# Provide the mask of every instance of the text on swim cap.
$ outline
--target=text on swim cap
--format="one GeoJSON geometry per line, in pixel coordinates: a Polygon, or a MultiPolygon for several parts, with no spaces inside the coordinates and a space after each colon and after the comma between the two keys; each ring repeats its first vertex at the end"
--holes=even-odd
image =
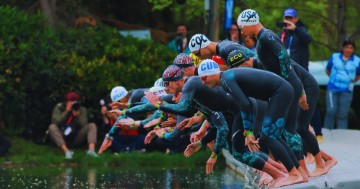
{"type": "Polygon", "coordinates": [[[209,70],[219,68],[218,64],[217,64],[214,62],[207,62],[200,65],[200,67],[201,71],[209,70]]]}
{"type": "Polygon", "coordinates": [[[242,55],[243,54],[239,53],[231,57],[230,58],[231,63],[232,62],[236,60],[237,60],[237,59],[242,57],[242,55]]]}
{"type": "Polygon", "coordinates": [[[195,47],[197,43],[197,45],[199,45],[203,43],[205,43],[209,40],[205,38],[205,40],[202,36],[201,34],[200,36],[198,36],[192,39],[190,43],[191,47],[195,47]]]}
{"type": "Polygon", "coordinates": [[[251,10],[247,11],[245,11],[240,15],[241,21],[242,22],[257,22],[257,21],[256,17],[257,18],[256,14],[257,14],[255,11],[251,10]],[[255,18],[251,20],[250,20],[251,18],[255,18]]]}

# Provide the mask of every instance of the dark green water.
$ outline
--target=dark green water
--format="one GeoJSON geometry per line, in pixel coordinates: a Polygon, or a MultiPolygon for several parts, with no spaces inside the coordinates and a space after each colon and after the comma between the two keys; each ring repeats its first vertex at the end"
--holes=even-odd
{"type": "Polygon", "coordinates": [[[93,168],[77,167],[69,168],[63,167],[41,168],[37,167],[31,168],[0,168],[0,188],[62,188],[66,189],[71,188],[132,188],[136,189],[143,188],[152,188],[156,189],[169,188],[178,189],[183,188],[212,189],[219,188],[240,189],[244,188],[244,182],[243,178],[236,174],[231,170],[225,167],[216,169],[212,175],[205,175],[205,166],[183,169],[179,168],[167,169],[157,169],[129,170],[113,167],[105,167],[93,168]]]}

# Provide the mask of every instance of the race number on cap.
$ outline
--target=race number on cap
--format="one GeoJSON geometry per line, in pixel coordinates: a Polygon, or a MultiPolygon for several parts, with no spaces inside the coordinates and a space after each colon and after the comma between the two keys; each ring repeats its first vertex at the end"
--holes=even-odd
{"type": "Polygon", "coordinates": [[[210,59],[206,59],[202,61],[198,69],[198,73],[200,77],[203,76],[207,76],[214,75],[220,72],[220,69],[217,63],[214,61],[210,59]]]}
{"type": "Polygon", "coordinates": [[[255,25],[259,23],[259,16],[255,10],[250,9],[246,9],[238,16],[237,23],[239,27],[240,28],[244,26],[250,26],[255,25]]]}
{"type": "Polygon", "coordinates": [[[233,68],[237,67],[242,64],[250,58],[242,51],[240,50],[235,50],[231,52],[230,52],[228,56],[228,58],[226,62],[228,66],[228,67],[233,68]]]}
{"type": "Polygon", "coordinates": [[[178,66],[182,68],[186,68],[189,67],[194,66],[194,62],[192,58],[188,55],[184,53],[180,53],[179,56],[178,54],[174,60],[173,64],[178,66]]]}
{"type": "Polygon", "coordinates": [[[211,42],[204,34],[195,34],[190,40],[188,45],[191,52],[197,51],[208,46],[211,42]]]}

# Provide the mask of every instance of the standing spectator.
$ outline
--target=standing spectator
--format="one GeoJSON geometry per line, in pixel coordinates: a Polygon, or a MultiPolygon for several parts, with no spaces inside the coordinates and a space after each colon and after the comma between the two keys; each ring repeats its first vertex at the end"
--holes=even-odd
{"type": "Polygon", "coordinates": [[[360,79],[360,58],[354,54],[356,46],[354,41],[350,40],[344,40],[342,47],[342,51],[337,53],[332,54],[328,62],[326,69],[326,73],[330,78],[327,88],[328,87],[326,98],[326,104],[327,106],[325,119],[324,123],[326,128],[330,129],[334,129],[334,121],[337,116],[337,129],[348,129],[348,122],[347,118],[352,99],[353,93],[354,83],[360,79]]]}
{"type": "MultiPolygon", "coordinates": [[[[297,11],[293,8],[289,8],[284,11],[283,20],[286,25],[283,30],[280,34],[281,40],[287,49],[291,59],[300,65],[306,70],[308,71],[310,53],[309,52],[309,45],[312,40],[311,36],[308,32],[305,26],[299,19],[297,16],[297,11]]],[[[314,128],[317,138],[322,143],[322,136],[321,127],[322,127],[320,115],[318,108],[316,108],[312,119],[311,124],[314,128]]]]}
{"type": "Polygon", "coordinates": [[[51,139],[62,149],[65,154],[65,159],[72,159],[73,151],[69,150],[67,145],[71,144],[75,146],[79,145],[85,141],[85,137],[87,137],[88,147],[87,155],[98,157],[98,156],[95,152],[95,147],[97,136],[97,128],[95,123],[88,123],[87,109],[79,104],[79,95],[74,92],[68,92],[65,98],[65,102],[58,103],[54,108],[52,114],[52,122],[48,128],[51,139]]]}
{"type": "Polygon", "coordinates": [[[299,64],[305,69],[308,70],[309,60],[310,55],[309,52],[309,45],[312,40],[312,38],[308,32],[304,24],[298,19],[296,10],[293,8],[289,8],[284,11],[283,20],[286,24],[286,25],[280,35],[280,39],[285,46],[290,56],[290,58],[299,64]]]}
{"type": "Polygon", "coordinates": [[[241,34],[239,29],[236,23],[234,23],[236,22],[232,23],[230,28],[228,30],[228,34],[227,39],[231,41],[233,41],[239,44],[243,44],[243,42],[241,38],[241,34]]]}
{"type": "Polygon", "coordinates": [[[191,53],[190,52],[188,47],[188,38],[187,27],[183,24],[181,24],[177,26],[176,34],[175,39],[171,40],[167,45],[169,48],[178,53],[178,54],[183,52],[187,54],[191,53]]]}

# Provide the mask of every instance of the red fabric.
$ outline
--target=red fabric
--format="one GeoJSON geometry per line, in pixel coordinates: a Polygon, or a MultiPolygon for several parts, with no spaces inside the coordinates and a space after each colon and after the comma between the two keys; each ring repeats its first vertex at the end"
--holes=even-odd
{"type": "Polygon", "coordinates": [[[122,135],[127,136],[135,136],[139,135],[138,130],[131,130],[121,129],[121,131],[122,135]]]}
{"type": "Polygon", "coordinates": [[[78,101],[79,99],[79,95],[75,92],[70,92],[66,94],[66,101],[78,101]]]}
{"type": "Polygon", "coordinates": [[[225,64],[224,60],[219,56],[216,55],[212,56],[212,60],[216,62],[216,63],[221,65],[225,65],[225,64]]]}

